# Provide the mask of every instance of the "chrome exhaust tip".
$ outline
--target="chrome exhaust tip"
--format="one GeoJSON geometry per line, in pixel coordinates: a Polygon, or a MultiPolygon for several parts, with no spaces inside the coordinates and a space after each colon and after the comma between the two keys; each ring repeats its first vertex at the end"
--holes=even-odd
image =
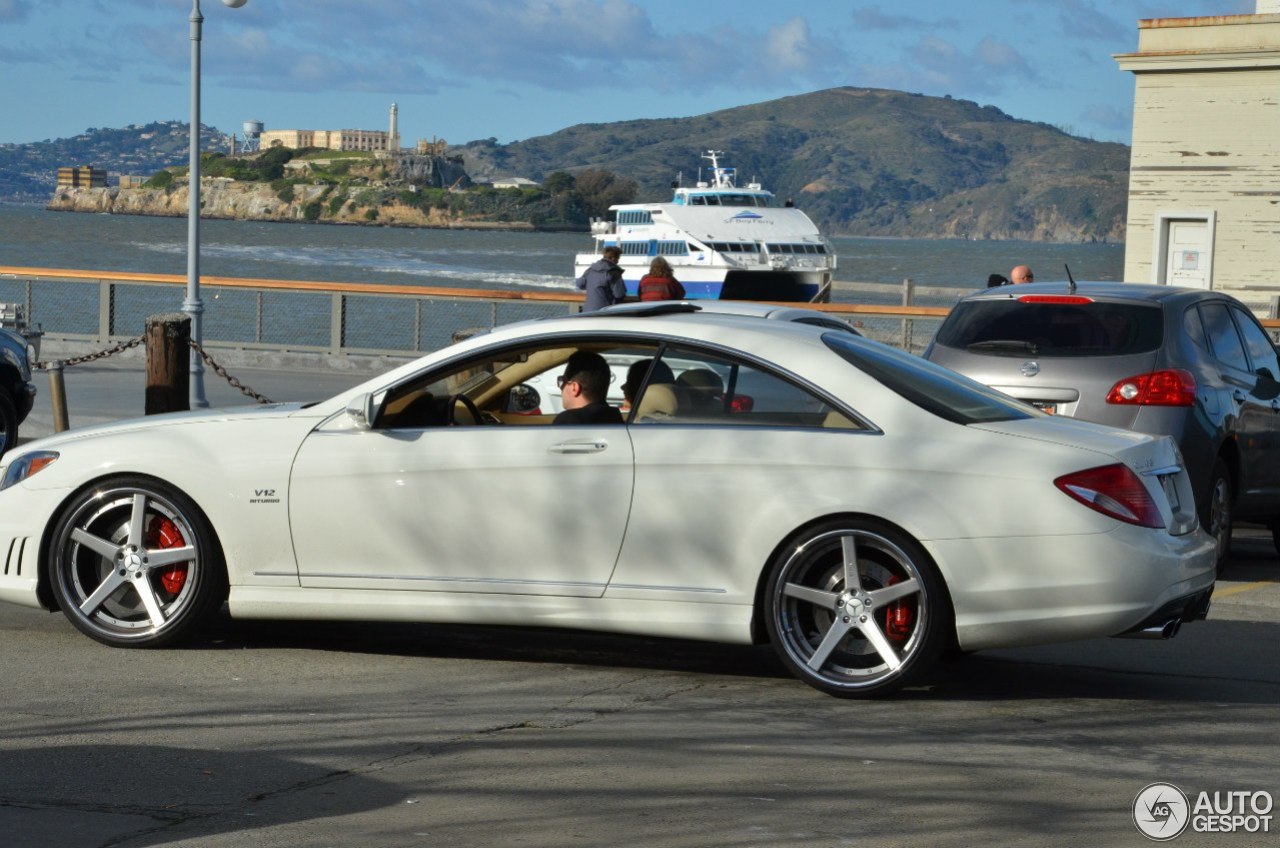
{"type": "Polygon", "coordinates": [[[1180,618],[1172,618],[1160,624],[1123,634],[1124,638],[1163,640],[1170,639],[1177,635],[1183,622],[1180,618]]]}

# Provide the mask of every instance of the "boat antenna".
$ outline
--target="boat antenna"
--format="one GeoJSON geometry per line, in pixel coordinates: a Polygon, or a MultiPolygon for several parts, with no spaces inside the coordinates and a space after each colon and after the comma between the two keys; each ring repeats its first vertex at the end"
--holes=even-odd
{"type": "Polygon", "coordinates": [[[1064,264],[1064,268],[1067,274],[1069,282],[1068,289],[1068,294],[1074,294],[1077,289],[1077,285],[1072,275],[1068,265],[1064,264]]]}

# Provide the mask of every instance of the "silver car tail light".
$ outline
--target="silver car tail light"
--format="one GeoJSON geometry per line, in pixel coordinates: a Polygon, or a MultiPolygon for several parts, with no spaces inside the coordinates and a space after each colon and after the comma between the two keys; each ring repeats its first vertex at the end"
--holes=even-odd
{"type": "Polygon", "coordinates": [[[1096,511],[1123,522],[1157,529],[1166,527],[1157,505],[1142,481],[1134,471],[1122,462],[1076,472],[1057,478],[1053,483],[1067,495],[1096,511]]]}

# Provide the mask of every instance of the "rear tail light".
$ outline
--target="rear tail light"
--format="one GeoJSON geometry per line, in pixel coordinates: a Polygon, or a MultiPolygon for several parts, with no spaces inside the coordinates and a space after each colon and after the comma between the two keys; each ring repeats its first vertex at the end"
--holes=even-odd
{"type": "Polygon", "coordinates": [[[1194,377],[1190,372],[1180,369],[1172,369],[1131,376],[1116,382],[1106,396],[1107,404],[1191,407],[1195,403],[1197,387],[1194,377]]]}
{"type": "Polygon", "coordinates": [[[1119,463],[1090,469],[1062,476],[1054,481],[1057,487],[1072,498],[1101,513],[1123,522],[1151,528],[1163,528],[1165,524],[1159,513],[1158,507],[1140,478],[1126,465],[1119,463]]]}

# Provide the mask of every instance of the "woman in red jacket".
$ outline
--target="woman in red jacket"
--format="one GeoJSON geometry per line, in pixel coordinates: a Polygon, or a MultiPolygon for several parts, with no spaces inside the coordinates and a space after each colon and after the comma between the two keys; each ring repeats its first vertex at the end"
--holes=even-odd
{"type": "Polygon", "coordinates": [[[679,300],[685,297],[685,289],[674,277],[672,268],[664,257],[657,257],[651,262],[649,273],[640,279],[638,293],[640,301],[679,300]]]}

